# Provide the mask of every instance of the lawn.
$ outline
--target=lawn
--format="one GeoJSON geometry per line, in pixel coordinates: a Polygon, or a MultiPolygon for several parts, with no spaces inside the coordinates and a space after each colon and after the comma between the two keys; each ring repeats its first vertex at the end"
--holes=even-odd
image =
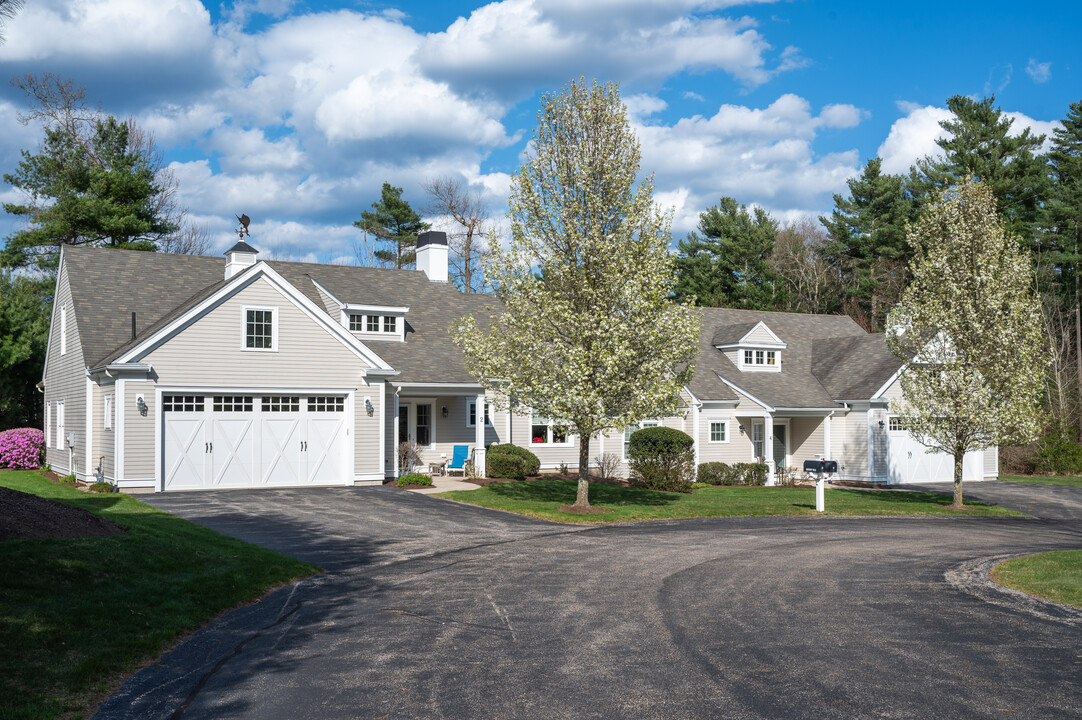
{"type": "Polygon", "coordinates": [[[1001,584],[1030,594],[1082,608],[1082,550],[1069,550],[1044,553],[1008,560],[996,566],[991,573],[992,579],[1001,584]]]}
{"type": "Polygon", "coordinates": [[[0,541],[0,714],[0,720],[31,718],[81,717],[137,667],[161,654],[182,636],[198,628],[222,612],[252,600],[280,584],[319,571],[313,566],[220,534],[158,510],[123,494],[93,495],[51,483],[36,472],[0,472],[0,485],[81,507],[128,529],[125,534],[93,539],[29,539],[0,541]]]}
{"type": "Polygon", "coordinates": [[[1060,476],[1001,476],[1001,480],[1005,481],[1042,484],[1052,484],[1074,486],[1078,486],[1082,487],[1082,477],[1060,476]]]}
{"type": "MultiPolygon", "coordinates": [[[[596,483],[590,483],[590,504],[613,512],[583,515],[559,511],[558,507],[571,505],[575,498],[576,480],[544,479],[533,481],[488,484],[476,490],[443,492],[434,496],[559,522],[578,523],[614,522],[655,519],[699,517],[790,515],[815,515],[815,490],[808,488],[755,487],[716,487],[702,488],[691,494],[661,492],[596,483]]],[[[950,497],[936,493],[851,489],[831,489],[826,492],[825,501],[827,515],[1004,515],[1019,514],[1007,509],[970,501],[967,506],[974,509],[958,511],[949,509],[950,497]]]]}

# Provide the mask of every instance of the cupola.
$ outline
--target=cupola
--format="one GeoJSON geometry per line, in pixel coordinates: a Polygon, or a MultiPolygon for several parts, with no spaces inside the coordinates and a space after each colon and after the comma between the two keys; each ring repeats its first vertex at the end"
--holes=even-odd
{"type": "Polygon", "coordinates": [[[245,269],[255,264],[257,255],[259,251],[241,240],[239,241],[225,253],[227,260],[225,268],[225,278],[228,279],[241,272],[245,269]]]}

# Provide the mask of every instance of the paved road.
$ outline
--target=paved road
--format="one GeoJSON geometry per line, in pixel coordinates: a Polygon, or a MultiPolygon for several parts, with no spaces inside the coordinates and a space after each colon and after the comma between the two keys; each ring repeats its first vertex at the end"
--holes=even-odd
{"type": "Polygon", "coordinates": [[[100,718],[960,718],[978,717],[1079,718],[1082,705],[1082,616],[1039,617],[1010,605],[983,601],[944,575],[977,558],[1082,546],[1082,488],[1000,484],[969,490],[970,497],[1007,497],[1035,510],[1037,518],[745,518],[668,521],[588,528],[553,525],[385,488],[181,494],[150,498],[155,505],[218,529],[325,565],[329,572],[272,594],[260,604],[229,614],[135,677],[101,707],[100,718]]]}

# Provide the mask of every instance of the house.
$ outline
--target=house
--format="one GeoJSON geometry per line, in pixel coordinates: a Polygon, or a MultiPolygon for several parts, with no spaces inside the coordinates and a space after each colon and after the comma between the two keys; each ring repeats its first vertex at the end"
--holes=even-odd
{"type": "MultiPolygon", "coordinates": [[[[322,485],[378,484],[399,474],[398,443],[408,438],[421,446],[426,464],[450,458],[453,446],[467,444],[482,463],[486,444],[511,442],[532,449],[546,468],[577,467],[578,442],[557,420],[528,413],[500,411],[469,371],[448,330],[455,319],[472,313],[483,326],[495,310],[492,296],[462,294],[447,282],[447,247],[444,233],[429,232],[418,238],[417,271],[257,260],[258,250],[240,241],[220,258],[67,247],[62,250],[43,382],[47,461],[56,471],[91,479],[97,474],[129,491],[322,485]]],[[[898,393],[899,364],[887,351],[882,336],[865,334],[850,318],[705,308],[696,374],[683,393],[683,413],[642,423],[677,427],[694,436],[699,462],[769,460],[772,470],[821,457],[838,460],[842,476],[889,482],[950,478],[950,458],[925,453],[888,412],[889,399],[898,393]]],[[[628,427],[592,441],[591,457],[615,454],[624,473],[628,427]]],[[[997,475],[996,453],[994,449],[965,458],[967,480],[997,475]]]]}

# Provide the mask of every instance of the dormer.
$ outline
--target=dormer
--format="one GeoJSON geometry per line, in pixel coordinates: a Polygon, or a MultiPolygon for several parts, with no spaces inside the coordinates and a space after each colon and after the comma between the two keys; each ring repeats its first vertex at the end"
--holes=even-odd
{"type": "Polygon", "coordinates": [[[343,303],[341,309],[341,323],[357,337],[366,341],[386,341],[405,342],[405,316],[409,312],[409,307],[357,304],[343,303]]]}
{"type": "Polygon", "coordinates": [[[714,346],[726,355],[741,372],[780,372],[782,365],[782,352],[788,346],[762,321],[750,323],[723,327],[716,332],[713,340],[714,346]]]}

